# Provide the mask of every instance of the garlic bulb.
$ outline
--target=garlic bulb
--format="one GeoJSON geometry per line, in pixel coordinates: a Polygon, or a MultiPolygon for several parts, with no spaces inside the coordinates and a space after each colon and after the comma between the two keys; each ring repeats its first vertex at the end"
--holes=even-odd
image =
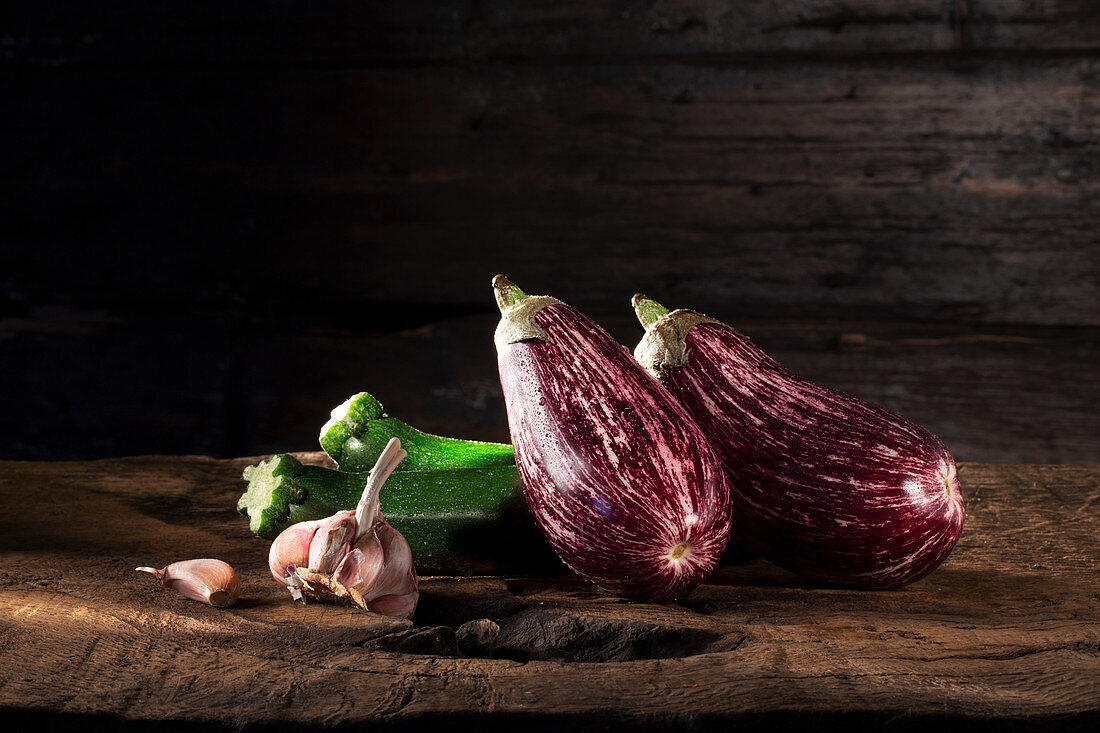
{"type": "Polygon", "coordinates": [[[233,605],[239,598],[240,584],[237,574],[230,565],[220,560],[205,558],[176,562],[161,569],[143,566],[135,568],[137,571],[150,573],[165,586],[173,589],[185,597],[217,607],[225,607],[233,605]]]}
{"type": "Polygon", "coordinates": [[[343,511],[325,519],[298,523],[284,530],[273,542],[269,552],[269,567],[275,579],[288,587],[293,597],[299,600],[309,598],[326,602],[351,605],[379,614],[401,618],[411,618],[418,600],[417,580],[410,547],[401,534],[385,522],[380,512],[379,494],[384,482],[407,454],[401,447],[398,439],[392,437],[371,471],[356,510],[343,511]]]}

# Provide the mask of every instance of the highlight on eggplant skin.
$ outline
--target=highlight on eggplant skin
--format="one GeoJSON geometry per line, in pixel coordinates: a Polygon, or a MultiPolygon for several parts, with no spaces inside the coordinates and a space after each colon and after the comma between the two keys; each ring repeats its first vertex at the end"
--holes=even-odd
{"type": "Polygon", "coordinates": [[[730,522],[729,492],[722,470],[701,432],[681,406],[610,335],[576,309],[544,296],[529,297],[501,276],[493,281],[503,316],[496,335],[499,368],[513,444],[528,507],[552,548],[569,568],[609,594],[654,601],[686,595],[712,572],[727,545],[730,522]]]}
{"type": "Polygon", "coordinates": [[[707,435],[729,478],[735,518],[731,536],[776,564],[817,582],[860,588],[892,588],[911,583],[935,569],[950,554],[963,528],[965,510],[955,462],[941,440],[930,431],[878,405],[810,382],[787,369],[730,326],[688,310],[669,311],[643,296],[635,296],[635,308],[647,331],[634,355],[686,408],[707,435]]]}

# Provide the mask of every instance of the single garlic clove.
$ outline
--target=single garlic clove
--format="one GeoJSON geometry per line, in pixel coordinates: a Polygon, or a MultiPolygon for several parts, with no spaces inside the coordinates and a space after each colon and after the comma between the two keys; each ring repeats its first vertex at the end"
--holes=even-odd
{"type": "Polygon", "coordinates": [[[404,537],[391,526],[383,522],[377,526],[376,532],[384,554],[384,566],[371,585],[369,594],[364,595],[369,600],[390,595],[405,595],[418,588],[411,549],[404,537]]]}
{"type": "Polygon", "coordinates": [[[311,542],[323,520],[316,520],[298,523],[281,532],[273,542],[269,551],[269,568],[274,578],[285,585],[293,585],[287,580],[287,567],[308,567],[311,542]]]}
{"type": "Polygon", "coordinates": [[[414,591],[404,595],[390,595],[381,597],[368,602],[367,607],[369,611],[396,618],[410,618],[414,613],[419,597],[418,591],[414,591]]]}
{"type": "Polygon", "coordinates": [[[149,567],[137,567],[137,571],[150,573],[165,586],[171,588],[187,598],[205,603],[217,607],[231,606],[238,600],[240,592],[239,578],[231,566],[219,559],[203,558],[173,563],[160,570],[149,567]]]}
{"type": "Polygon", "coordinates": [[[357,530],[354,511],[345,511],[322,520],[313,537],[309,550],[308,567],[320,573],[331,574],[348,553],[357,530]]]}
{"type": "Polygon", "coordinates": [[[346,587],[355,587],[361,589],[369,586],[382,571],[385,563],[385,553],[382,545],[375,532],[369,532],[360,539],[358,545],[349,552],[333,574],[334,579],[346,587]]]}

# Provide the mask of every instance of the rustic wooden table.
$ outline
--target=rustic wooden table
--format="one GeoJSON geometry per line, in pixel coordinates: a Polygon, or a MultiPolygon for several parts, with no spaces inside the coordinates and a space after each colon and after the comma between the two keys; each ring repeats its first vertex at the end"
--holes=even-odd
{"type": "Polygon", "coordinates": [[[1095,729],[1100,716],[1100,466],[962,465],[968,501],[968,526],[948,563],[926,579],[896,592],[867,592],[814,588],[762,561],[724,568],[682,603],[638,604],[603,596],[570,575],[550,578],[425,578],[415,622],[394,621],[341,608],[292,603],[265,570],[266,542],[252,537],[234,508],[246,459],[223,461],[193,457],[137,457],[80,463],[3,463],[0,480],[0,706],[8,720],[60,729],[181,729],[198,723],[208,730],[337,727],[383,722],[402,730],[435,723],[450,728],[555,730],[581,723],[607,728],[764,729],[779,723],[813,729],[925,729],[929,723],[993,729],[1095,729]],[[242,575],[243,598],[233,609],[219,610],[180,598],[132,570],[137,565],[159,565],[194,556],[217,556],[233,563],[242,575]]]}

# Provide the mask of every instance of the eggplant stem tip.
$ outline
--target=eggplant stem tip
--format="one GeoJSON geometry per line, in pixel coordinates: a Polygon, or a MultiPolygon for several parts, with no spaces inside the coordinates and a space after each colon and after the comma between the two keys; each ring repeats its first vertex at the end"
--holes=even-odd
{"type": "Polygon", "coordinates": [[[642,293],[638,293],[633,296],[632,301],[632,305],[639,320],[642,326],[647,329],[670,312],[663,306],[642,293]]]}
{"type": "Polygon", "coordinates": [[[529,296],[503,274],[498,274],[493,278],[492,282],[498,307],[502,312],[509,307],[529,296]]]}

